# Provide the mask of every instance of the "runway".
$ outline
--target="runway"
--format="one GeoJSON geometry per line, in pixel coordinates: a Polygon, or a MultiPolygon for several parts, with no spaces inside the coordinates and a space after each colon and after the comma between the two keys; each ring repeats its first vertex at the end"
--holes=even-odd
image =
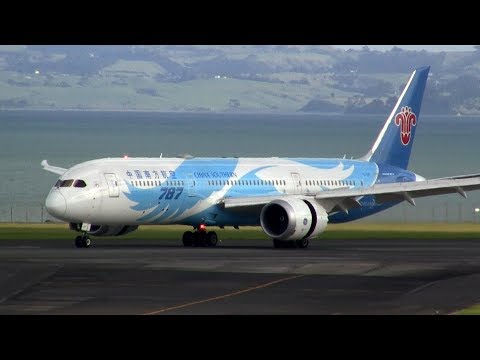
{"type": "Polygon", "coordinates": [[[113,240],[95,239],[90,249],[76,249],[71,240],[32,241],[0,240],[0,314],[124,314],[147,315],[234,314],[449,314],[480,302],[480,240],[314,240],[308,249],[274,249],[270,241],[250,240],[221,242],[217,248],[183,248],[178,240],[152,242],[118,239],[113,240]]]}

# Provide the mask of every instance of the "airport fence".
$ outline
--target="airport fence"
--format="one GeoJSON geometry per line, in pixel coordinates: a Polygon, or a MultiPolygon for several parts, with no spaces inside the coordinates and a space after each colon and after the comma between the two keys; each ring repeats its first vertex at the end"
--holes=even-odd
{"type": "Polygon", "coordinates": [[[56,222],[60,222],[49,214],[48,213],[43,205],[4,205],[0,207],[0,222],[7,223],[33,223],[56,222]]]}
{"type": "MultiPolygon", "coordinates": [[[[385,211],[360,220],[359,221],[375,223],[475,223],[480,223],[480,203],[466,202],[447,202],[433,206],[427,205],[413,207],[405,202],[385,211]]],[[[42,204],[20,205],[5,205],[0,205],[0,223],[33,223],[62,222],[50,215],[42,204]]]]}

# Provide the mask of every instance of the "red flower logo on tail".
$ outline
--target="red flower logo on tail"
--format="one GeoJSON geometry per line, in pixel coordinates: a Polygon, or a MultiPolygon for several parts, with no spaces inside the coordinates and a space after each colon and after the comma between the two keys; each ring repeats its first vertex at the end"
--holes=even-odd
{"type": "Polygon", "coordinates": [[[412,126],[416,126],[417,121],[416,116],[412,111],[410,107],[406,106],[401,108],[401,112],[395,116],[395,122],[396,126],[400,126],[400,136],[402,144],[406,146],[410,142],[412,126]]]}

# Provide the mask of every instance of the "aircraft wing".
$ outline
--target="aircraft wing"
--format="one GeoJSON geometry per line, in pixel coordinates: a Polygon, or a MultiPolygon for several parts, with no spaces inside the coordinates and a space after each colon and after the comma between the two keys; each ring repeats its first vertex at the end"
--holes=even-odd
{"type": "Polygon", "coordinates": [[[477,174],[473,174],[461,175],[446,177],[437,179],[437,180],[452,179],[464,179],[469,178],[480,177],[480,175],[478,172],[477,174]]]}
{"type": "Polygon", "coordinates": [[[358,200],[363,197],[373,195],[377,204],[390,201],[406,201],[415,206],[414,198],[442,194],[457,193],[466,198],[466,191],[468,191],[480,189],[480,174],[475,174],[446,178],[434,179],[415,182],[408,182],[381,184],[374,185],[366,188],[357,188],[353,189],[345,188],[340,188],[309,195],[280,195],[224,198],[219,201],[226,209],[230,209],[251,207],[257,209],[263,205],[275,199],[296,197],[312,201],[314,200],[324,207],[327,212],[338,211],[348,211],[348,209],[361,206],[358,200]]]}
{"type": "Polygon", "coordinates": [[[67,169],[59,167],[57,167],[49,165],[47,160],[43,160],[41,163],[41,166],[42,164],[44,170],[60,175],[61,175],[67,171],[67,169]]]}
{"type": "Polygon", "coordinates": [[[468,191],[480,189],[480,175],[464,178],[459,177],[435,179],[415,182],[408,182],[381,184],[371,186],[373,187],[352,189],[336,189],[319,193],[315,195],[315,199],[319,200],[337,198],[342,198],[361,197],[369,195],[374,195],[377,203],[380,203],[393,200],[406,200],[414,205],[413,198],[452,193],[458,193],[464,197],[466,197],[465,191],[468,191]]]}

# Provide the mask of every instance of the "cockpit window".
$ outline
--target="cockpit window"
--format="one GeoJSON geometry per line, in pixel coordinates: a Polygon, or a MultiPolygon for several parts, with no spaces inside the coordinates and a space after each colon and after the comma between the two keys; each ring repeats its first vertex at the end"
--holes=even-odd
{"type": "Polygon", "coordinates": [[[75,180],[74,184],[72,185],[75,187],[82,188],[87,186],[85,182],[86,181],[80,180],[75,180]]]}
{"type": "Polygon", "coordinates": [[[70,187],[73,183],[74,180],[73,179],[61,180],[60,179],[56,182],[55,187],[70,187]]]}
{"type": "Polygon", "coordinates": [[[64,187],[70,187],[73,183],[73,179],[67,179],[69,180],[64,180],[64,182],[59,186],[64,187]]]}
{"type": "Polygon", "coordinates": [[[84,180],[79,179],[77,180],[71,179],[63,180],[59,179],[55,184],[54,186],[58,188],[61,187],[69,187],[73,185],[74,187],[81,188],[86,187],[87,185],[84,180]]]}

